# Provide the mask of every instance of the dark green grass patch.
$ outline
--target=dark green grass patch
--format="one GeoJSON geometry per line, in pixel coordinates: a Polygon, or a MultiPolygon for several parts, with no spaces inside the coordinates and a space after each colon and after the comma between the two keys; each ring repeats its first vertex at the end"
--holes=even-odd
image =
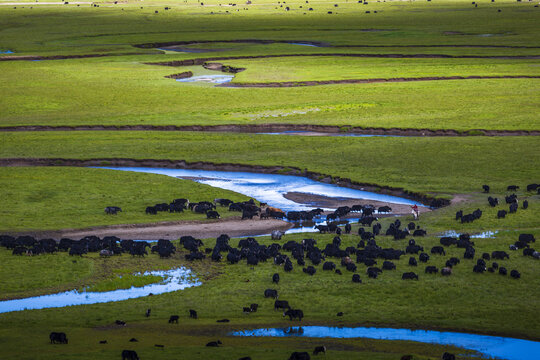
{"type": "Polygon", "coordinates": [[[1,133],[0,138],[3,145],[0,149],[0,156],[4,158],[69,158],[78,159],[105,158],[165,159],[271,166],[295,167],[333,176],[351,179],[358,182],[397,187],[411,191],[425,193],[436,192],[450,196],[457,193],[481,191],[481,184],[489,184],[495,193],[503,193],[507,186],[515,183],[523,188],[528,184],[536,182],[540,176],[536,154],[540,153],[540,143],[536,137],[491,137],[371,138],[280,136],[273,135],[154,132],[45,132],[1,133]]]}
{"type": "MultiPolygon", "coordinates": [[[[146,223],[164,221],[206,220],[206,216],[187,210],[182,213],[161,212],[156,215],[145,215],[145,208],[160,203],[168,203],[177,198],[186,198],[193,202],[202,201],[212,201],[216,198],[229,198],[236,201],[249,199],[243,195],[186,180],[176,179],[162,175],[145,174],[98,169],[80,168],[51,168],[36,167],[32,168],[0,168],[0,187],[2,191],[2,200],[4,205],[0,211],[1,222],[0,230],[28,230],[33,229],[48,230],[117,224],[146,223]],[[107,215],[103,210],[108,206],[119,206],[124,210],[116,215],[107,215]]],[[[236,215],[226,210],[218,209],[223,218],[236,215]]]]}

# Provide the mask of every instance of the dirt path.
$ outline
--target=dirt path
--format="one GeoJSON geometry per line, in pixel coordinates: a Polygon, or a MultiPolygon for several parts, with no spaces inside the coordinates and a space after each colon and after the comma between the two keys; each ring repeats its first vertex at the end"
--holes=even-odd
{"type": "MultiPolygon", "coordinates": [[[[302,44],[311,45],[315,47],[340,48],[517,48],[536,49],[540,46],[502,45],[472,44],[419,44],[405,45],[401,44],[389,45],[358,44],[344,45],[335,45],[325,42],[301,40],[269,40],[247,39],[238,39],[236,40],[202,40],[184,41],[138,44],[133,46],[140,48],[161,48],[165,47],[174,48],[179,48],[186,46],[198,44],[219,43],[229,43],[233,44],[238,43],[267,44],[281,43],[290,44],[302,44]]],[[[394,29],[360,29],[356,31],[366,32],[389,31],[397,31],[394,29]]],[[[222,49],[211,49],[214,51],[218,51],[222,49]]],[[[461,33],[460,35],[466,35],[461,33]]]]}
{"type": "Polygon", "coordinates": [[[167,239],[171,240],[175,240],[184,235],[189,235],[199,238],[215,238],[222,234],[227,234],[232,237],[238,237],[269,234],[273,230],[279,230],[284,231],[292,227],[292,224],[285,221],[277,220],[241,220],[235,218],[231,219],[212,221],[167,222],[148,224],[131,224],[104,226],[81,229],[67,229],[55,231],[37,231],[21,232],[16,234],[31,235],[40,238],[53,238],[57,240],[64,238],[71,238],[76,239],[90,235],[94,235],[99,237],[110,236],[116,236],[122,239],[147,240],[167,239]]]}
{"type": "Polygon", "coordinates": [[[342,57],[365,58],[412,58],[431,59],[435,58],[456,59],[520,59],[525,60],[536,59],[540,59],[540,55],[517,55],[513,56],[509,55],[457,55],[435,54],[377,54],[355,53],[297,53],[295,54],[258,55],[247,55],[231,56],[213,57],[197,58],[185,60],[179,60],[163,62],[148,62],[143,64],[149,65],[166,66],[178,67],[176,66],[186,66],[201,65],[207,62],[212,61],[237,60],[251,59],[274,58],[297,57],[342,57]]]}
{"type": "Polygon", "coordinates": [[[278,82],[270,82],[236,83],[230,82],[217,85],[215,86],[223,87],[246,88],[270,88],[293,87],[299,87],[314,86],[338,84],[358,84],[381,83],[408,82],[454,80],[465,80],[488,79],[540,79],[540,76],[518,75],[507,75],[503,76],[461,76],[439,77],[415,77],[407,78],[403,77],[399,78],[383,78],[361,79],[323,80],[325,81],[300,81],[278,82]]]}
{"type": "Polygon", "coordinates": [[[475,129],[460,131],[451,129],[399,128],[382,128],[364,127],[319,125],[303,124],[279,124],[268,123],[264,124],[237,124],[215,125],[188,125],[184,126],[170,125],[101,125],[55,126],[39,125],[17,126],[0,126],[0,132],[35,131],[182,131],[215,132],[254,133],[284,133],[291,136],[334,136],[357,135],[371,135],[423,137],[428,136],[468,136],[472,135],[495,136],[540,136],[540,130],[497,130],[475,129]],[[286,133],[286,132],[294,131],[298,133],[286,133]]]}

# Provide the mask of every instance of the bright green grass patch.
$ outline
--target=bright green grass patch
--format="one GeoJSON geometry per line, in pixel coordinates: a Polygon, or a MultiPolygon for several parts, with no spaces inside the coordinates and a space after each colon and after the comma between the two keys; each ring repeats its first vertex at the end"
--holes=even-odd
{"type": "MultiPolygon", "coordinates": [[[[464,192],[480,192],[482,184],[489,184],[495,193],[503,192],[509,184],[528,185],[540,177],[537,155],[540,151],[540,143],[536,137],[392,137],[353,138],[343,137],[316,137],[243,134],[182,133],[170,132],[44,132],[0,133],[0,140],[3,145],[0,149],[0,158],[27,158],[38,157],[85,159],[97,158],[174,159],[192,162],[202,161],[256,165],[292,167],[353,180],[359,182],[400,187],[410,191],[425,193],[436,192],[449,195],[464,192]],[[142,138],[146,146],[140,146],[142,138]]],[[[109,205],[108,201],[93,208],[93,212],[109,205]]],[[[116,199],[121,207],[123,196],[116,199]]],[[[6,175],[12,170],[6,169],[6,175]]]]}
{"type": "MultiPolygon", "coordinates": [[[[194,213],[188,210],[182,213],[161,212],[154,216],[145,214],[145,207],[160,203],[168,203],[177,198],[187,198],[191,201],[212,201],[216,198],[229,198],[236,201],[249,199],[243,195],[186,180],[182,180],[160,175],[133,173],[99,169],[77,168],[0,168],[0,187],[2,191],[2,200],[4,205],[0,211],[1,224],[0,230],[13,230],[79,228],[102,225],[144,223],[163,221],[206,220],[206,215],[194,213]],[[106,215],[104,209],[108,206],[119,206],[124,210],[116,215],[106,215]]],[[[229,217],[234,214],[222,210],[222,217],[229,217]]]]}
{"type": "MultiPolygon", "coordinates": [[[[468,130],[472,129],[535,130],[540,128],[539,120],[535,116],[538,105],[536,94],[540,91],[540,81],[531,79],[463,80],[404,83],[337,85],[296,88],[248,89],[219,88],[209,84],[204,85],[178,82],[163,76],[189,70],[196,74],[209,73],[199,66],[175,68],[145,65],[135,58],[129,61],[122,61],[118,58],[0,63],[4,84],[0,101],[0,124],[4,126],[25,125],[125,125],[151,124],[160,125],[200,125],[260,123],[271,122],[303,124],[348,125],[367,127],[385,127],[447,129],[468,130]],[[293,113],[298,109],[309,109],[304,113],[293,113]],[[277,114],[277,117],[265,118],[269,114],[277,114]]],[[[319,72],[316,67],[308,67],[312,74],[300,73],[302,77],[325,79],[335,77],[335,68],[321,65],[319,72]]],[[[532,74],[537,73],[532,63],[526,61],[521,65],[500,65],[501,71],[532,74]]],[[[386,76],[391,76],[395,68],[383,59],[374,59],[370,62],[386,76]]],[[[464,75],[473,74],[464,65],[454,72],[449,64],[444,70],[446,75],[465,71],[464,75]]],[[[499,73],[489,68],[498,66],[486,64],[482,74],[499,73]]],[[[285,77],[289,71],[284,68],[285,74],[264,71],[271,76],[285,77]]],[[[382,74],[355,75],[349,72],[340,77],[377,76],[382,74]]],[[[274,60],[279,63],[280,59],[270,59],[268,63],[271,68],[274,60]]],[[[422,62],[416,62],[418,72],[422,62]]]]}
{"type": "MultiPolygon", "coordinates": [[[[109,4],[98,8],[82,5],[16,7],[0,6],[1,49],[14,50],[16,55],[40,55],[106,53],[145,53],[149,55],[76,60],[0,63],[3,89],[0,93],[0,125],[122,125],[126,124],[187,125],[265,122],[264,114],[286,114],[298,108],[319,109],[352,106],[352,109],[332,110],[332,115],[315,111],[275,118],[279,122],[385,127],[446,128],[465,130],[482,128],[537,130],[538,80],[461,81],[424,84],[398,84],[346,85],[296,89],[226,89],[178,83],[162,76],[192,68],[175,69],[144,65],[140,63],[199,57],[204,55],[175,53],[157,54],[156,50],[133,48],[131,44],[189,40],[214,40],[213,47],[233,46],[232,50],[204,54],[209,56],[347,52],[503,55],[527,54],[538,55],[538,39],[534,36],[540,14],[530,3],[509,1],[482,2],[478,9],[466,1],[440,2],[394,2],[362,4],[341,2],[336,10],[330,2],[318,2],[308,5],[300,1],[291,3],[289,13],[268,0],[242,11],[217,5],[217,0],[203,5],[191,0],[166,11],[161,9],[171,4],[153,0],[144,4],[109,4]],[[337,45],[366,45],[379,47],[319,48],[286,44],[226,44],[219,40],[262,39],[289,41],[315,41],[337,45]],[[421,45],[468,45],[473,47],[425,47],[421,45]],[[517,48],[482,48],[475,45],[517,46],[517,48]],[[307,5],[315,8],[304,15],[307,5]],[[358,111],[353,107],[369,104],[358,111]],[[411,48],[400,48],[401,45],[416,45],[411,48]],[[365,14],[366,9],[377,13],[365,14]]],[[[536,71],[529,60],[508,64],[500,60],[463,61],[455,68],[450,61],[444,67],[437,59],[427,60],[425,66],[404,71],[402,66],[391,66],[383,60],[370,62],[369,72],[357,65],[343,70],[319,63],[305,63],[292,72],[279,65],[281,59],[271,59],[255,74],[251,68],[237,79],[263,72],[272,79],[312,78],[325,79],[332,77],[426,73],[471,74],[473,70],[488,74],[500,74],[536,71]]]]}
{"type": "Polygon", "coordinates": [[[235,75],[234,82],[272,82],[318,80],[318,81],[331,80],[383,78],[408,77],[432,77],[475,76],[540,75],[540,62],[536,60],[524,61],[473,59],[374,59],[338,57],[294,57],[288,58],[242,60],[226,61],[226,63],[236,67],[243,67],[248,70],[235,75]]]}

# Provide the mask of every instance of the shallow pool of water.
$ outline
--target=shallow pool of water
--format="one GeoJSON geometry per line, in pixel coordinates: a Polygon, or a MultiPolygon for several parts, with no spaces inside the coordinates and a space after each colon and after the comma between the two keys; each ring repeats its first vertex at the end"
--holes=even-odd
{"type": "Polygon", "coordinates": [[[180,79],[176,79],[176,81],[181,82],[201,82],[212,83],[221,84],[226,83],[231,81],[235,77],[232,75],[202,75],[198,76],[194,76],[189,78],[180,79]]]}
{"type": "Polygon", "coordinates": [[[293,211],[310,210],[314,206],[307,204],[301,204],[285,198],[284,195],[289,192],[296,192],[320,195],[330,197],[339,197],[380,201],[389,203],[424,206],[412,200],[398,197],[342,187],[331,184],[322,183],[304,177],[296,176],[242,172],[215,171],[159,168],[125,167],[105,167],[105,169],[140,172],[159,174],[180,178],[185,178],[212,186],[237,192],[253,198],[270,206],[279,208],[285,211],[293,211]]]}
{"type": "Polygon", "coordinates": [[[285,135],[308,136],[326,136],[347,137],[403,137],[396,135],[378,135],[366,134],[344,133],[327,133],[323,132],[305,131],[284,131],[282,132],[278,132],[258,133],[256,134],[271,135],[285,135]]]}
{"type": "Polygon", "coordinates": [[[199,281],[191,275],[191,271],[185,267],[166,271],[149,271],[139,275],[144,276],[152,275],[163,277],[163,281],[159,283],[151,284],[141,287],[133,287],[129,289],[125,289],[103,292],[90,292],[73,290],[55,294],[12,300],[0,301],[0,313],[35,309],[54,308],[77,305],[84,305],[119,301],[147,296],[151,294],[156,295],[176,291],[195,286],[202,285],[199,281]]]}
{"type": "Polygon", "coordinates": [[[306,326],[303,327],[259,329],[239,331],[230,334],[234,336],[285,337],[295,336],[300,337],[327,338],[365,338],[385,340],[401,340],[457,346],[463,348],[477,351],[490,357],[512,360],[524,360],[537,359],[540,352],[540,342],[511,338],[451,332],[443,332],[427,330],[419,330],[384,328],[377,328],[359,327],[355,328],[339,327],[306,326]]]}
{"type": "Polygon", "coordinates": [[[321,47],[321,46],[311,43],[294,42],[291,42],[286,44],[295,45],[302,46],[317,47],[321,47]]]}
{"type": "MultiPolygon", "coordinates": [[[[486,231],[484,232],[470,235],[471,238],[478,238],[485,239],[494,238],[498,231],[486,231]]],[[[449,230],[442,233],[439,237],[459,237],[460,233],[457,232],[453,230],[449,230]]]]}

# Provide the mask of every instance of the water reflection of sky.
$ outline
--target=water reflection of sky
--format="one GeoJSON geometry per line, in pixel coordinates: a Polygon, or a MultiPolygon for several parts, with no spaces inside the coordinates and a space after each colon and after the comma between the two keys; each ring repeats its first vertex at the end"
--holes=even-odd
{"type": "Polygon", "coordinates": [[[125,300],[147,296],[151,294],[156,295],[185,289],[189,287],[202,285],[197,279],[191,277],[191,270],[182,268],[165,271],[148,271],[140,276],[151,275],[164,277],[162,282],[148,285],[141,287],[132,287],[129,289],[125,289],[103,292],[90,292],[74,290],[56,294],[46,295],[13,300],[0,301],[0,313],[25,310],[63,307],[77,305],[84,305],[125,300]]]}
{"type": "Polygon", "coordinates": [[[313,326],[282,328],[247,330],[234,332],[231,335],[240,336],[255,336],[286,337],[291,336],[321,338],[365,338],[385,340],[401,340],[450,345],[477,351],[487,356],[511,360],[526,360],[537,359],[540,352],[540,342],[511,338],[451,332],[443,332],[427,330],[394,329],[390,328],[368,328],[364,327],[352,328],[313,326]]]}
{"type": "Polygon", "coordinates": [[[220,84],[230,82],[235,77],[232,75],[202,75],[198,76],[194,76],[187,78],[180,79],[176,79],[176,81],[181,82],[203,82],[220,84]]]}
{"type": "Polygon", "coordinates": [[[357,199],[373,200],[398,204],[423,205],[412,200],[398,197],[342,187],[336,185],[322,183],[303,177],[298,176],[240,172],[177,169],[159,168],[124,167],[105,167],[110,169],[160,174],[175,177],[187,177],[198,182],[212,186],[237,192],[286,211],[295,211],[311,209],[314,207],[307,204],[300,204],[285,198],[284,194],[291,192],[306,193],[331,197],[339,197],[357,199]]]}

